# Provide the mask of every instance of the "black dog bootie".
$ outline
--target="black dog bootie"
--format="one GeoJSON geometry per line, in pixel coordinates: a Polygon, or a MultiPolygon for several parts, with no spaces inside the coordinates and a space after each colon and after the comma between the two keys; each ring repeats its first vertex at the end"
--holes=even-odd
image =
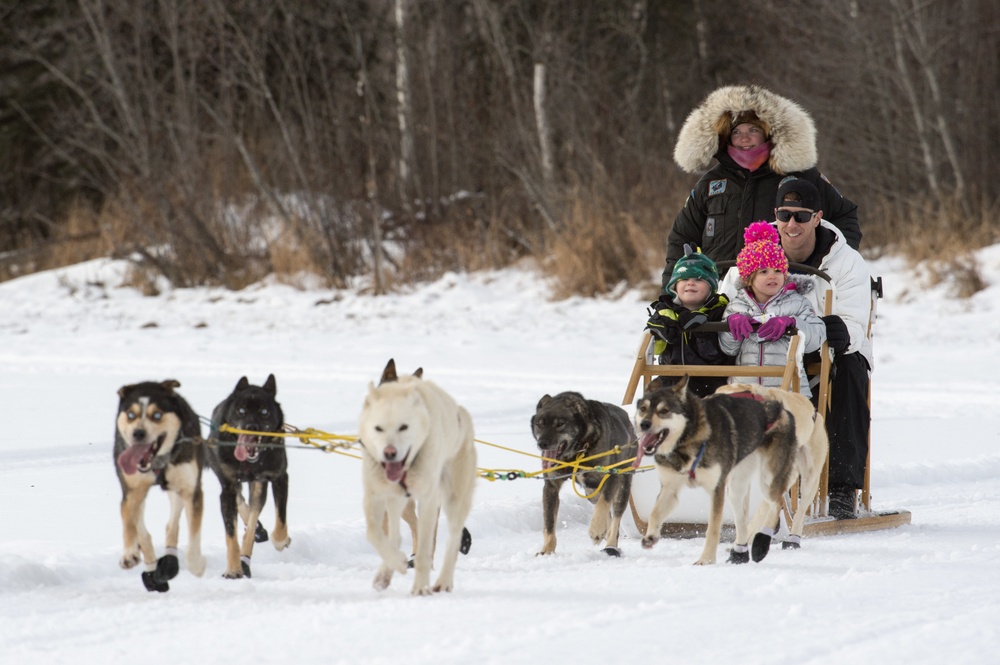
{"type": "Polygon", "coordinates": [[[156,567],[153,571],[147,571],[142,573],[142,580],[147,591],[165,592],[169,590],[168,580],[175,578],[179,572],[179,561],[177,555],[173,553],[168,553],[158,559],[156,567]]]}

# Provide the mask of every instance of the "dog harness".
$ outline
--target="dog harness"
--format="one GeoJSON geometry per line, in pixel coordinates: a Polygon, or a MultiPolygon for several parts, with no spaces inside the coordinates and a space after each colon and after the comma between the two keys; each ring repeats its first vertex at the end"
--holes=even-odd
{"type": "MultiPolygon", "coordinates": [[[[739,398],[749,398],[761,403],[767,401],[765,398],[749,391],[741,391],[743,392],[727,393],[727,396],[739,398]]],[[[771,430],[777,423],[778,419],[776,418],[767,424],[765,431],[771,430]]],[[[815,413],[813,418],[815,421],[815,413]]]]}
{"type": "Polygon", "coordinates": [[[692,482],[696,480],[695,471],[706,450],[707,444],[706,440],[701,446],[697,455],[694,460],[690,469],[688,473],[689,478],[692,482]]]}
{"type": "Polygon", "coordinates": [[[749,398],[759,402],[763,402],[766,400],[761,396],[756,394],[749,391],[743,391],[741,392],[727,393],[729,397],[745,398],[749,398]]]}

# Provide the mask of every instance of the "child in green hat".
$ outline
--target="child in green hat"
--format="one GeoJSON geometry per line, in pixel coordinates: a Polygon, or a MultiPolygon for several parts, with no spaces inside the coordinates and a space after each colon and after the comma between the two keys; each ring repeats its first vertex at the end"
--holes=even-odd
{"type": "MultiPolygon", "coordinates": [[[[699,332],[692,330],[702,323],[721,321],[729,301],[725,295],[717,293],[719,278],[716,264],[698,250],[693,252],[689,244],[684,246],[685,255],[675,263],[671,277],[658,301],[652,303],[653,313],[646,325],[655,338],[654,349],[659,365],[722,365],[733,364],[733,358],[721,351],[718,332],[699,332]]],[[[706,397],[728,381],[725,377],[690,377],[688,388],[700,397],[706,397]]],[[[663,377],[670,382],[674,382],[680,377],[663,377]]]]}

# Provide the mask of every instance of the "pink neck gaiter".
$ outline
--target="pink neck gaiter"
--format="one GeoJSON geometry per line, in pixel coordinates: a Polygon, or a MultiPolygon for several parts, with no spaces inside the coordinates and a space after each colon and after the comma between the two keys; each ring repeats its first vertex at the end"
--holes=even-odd
{"type": "Polygon", "coordinates": [[[749,150],[741,150],[731,145],[727,145],[727,149],[728,153],[738,165],[752,172],[756,170],[766,162],[770,155],[771,146],[769,142],[765,142],[749,150]]]}

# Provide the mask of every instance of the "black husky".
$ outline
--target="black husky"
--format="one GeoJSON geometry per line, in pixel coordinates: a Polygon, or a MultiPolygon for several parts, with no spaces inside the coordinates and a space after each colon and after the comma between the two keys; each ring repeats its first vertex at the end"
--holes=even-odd
{"type": "Polygon", "coordinates": [[[174,390],[181,385],[174,379],[160,382],[145,382],[121,387],[118,392],[119,400],[113,453],[117,475],[122,489],[121,516],[123,527],[124,552],[120,562],[122,568],[131,568],[138,564],[141,556],[147,569],[141,576],[148,591],[166,592],[169,588],[168,581],[178,574],[178,544],[179,520],[182,509],[186,512],[189,534],[186,562],[189,571],[198,576],[203,574],[206,563],[201,551],[201,530],[203,507],[201,479],[205,458],[199,419],[186,401],[174,390]],[[145,500],[149,489],[156,484],[168,492],[171,509],[166,531],[166,554],[157,561],[151,537],[144,523],[145,500]]]}
{"type": "Polygon", "coordinates": [[[262,387],[251,385],[245,376],[240,379],[232,393],[215,408],[212,415],[212,437],[214,445],[210,446],[209,463],[221,483],[220,504],[226,535],[227,553],[226,578],[251,577],[250,562],[254,544],[268,539],[267,531],[259,524],[259,515],[266,502],[267,483],[271,482],[277,520],[270,540],[278,551],[282,550],[291,543],[287,533],[286,513],[288,489],[287,458],[282,436],[271,437],[259,434],[237,434],[220,430],[223,423],[234,429],[250,432],[281,432],[284,426],[283,413],[276,399],[276,381],[272,373],[262,387]],[[246,531],[241,544],[237,542],[237,513],[244,520],[246,531]],[[248,500],[244,500],[241,485],[244,481],[249,484],[248,500]]]}
{"type": "MultiPolygon", "coordinates": [[[[626,451],[635,441],[634,430],[627,413],[619,406],[586,399],[576,392],[564,392],[553,397],[548,395],[542,397],[531,420],[532,433],[543,457],[543,469],[551,468],[557,462],[571,462],[581,456],[588,457],[612,451],[617,446],[626,451]]],[[[603,471],[577,472],[576,481],[585,487],[595,506],[589,532],[594,545],[606,540],[606,553],[613,556],[621,555],[618,549],[619,526],[629,499],[632,477],[630,473],[606,475],[603,471]]],[[[556,550],[555,526],[559,507],[559,490],[573,470],[557,469],[546,475],[543,492],[543,546],[539,554],[550,554],[556,550]]],[[[624,461],[630,456],[625,452],[620,452],[585,462],[587,467],[608,466],[624,461]]]]}

